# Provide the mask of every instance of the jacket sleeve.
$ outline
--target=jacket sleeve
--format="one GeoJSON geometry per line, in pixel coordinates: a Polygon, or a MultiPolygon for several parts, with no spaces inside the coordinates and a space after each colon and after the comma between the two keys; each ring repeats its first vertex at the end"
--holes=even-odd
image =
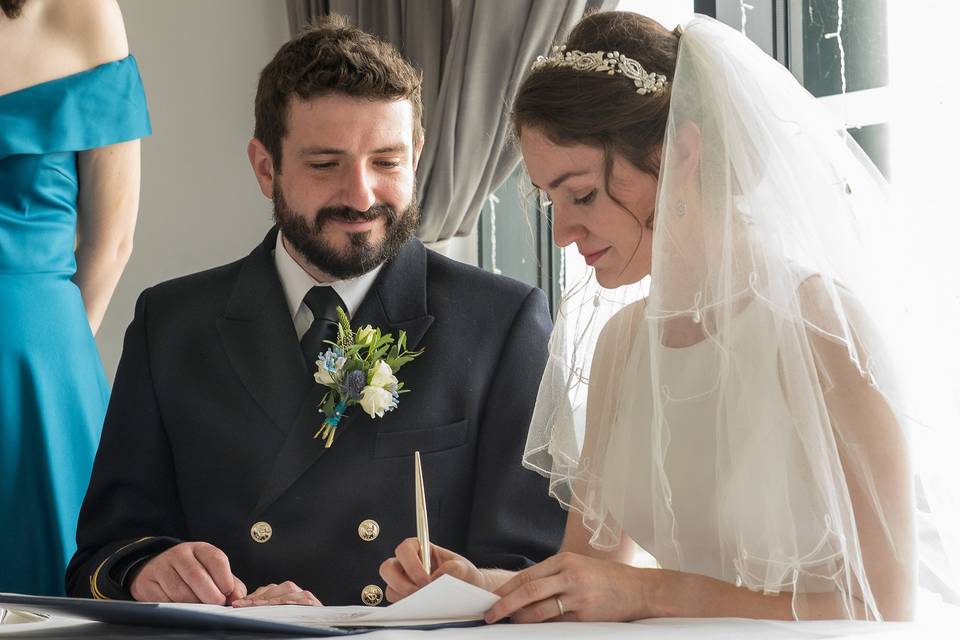
{"type": "Polygon", "coordinates": [[[545,294],[539,289],[533,289],[523,302],[501,348],[498,364],[485,401],[486,406],[480,425],[474,495],[465,555],[478,566],[518,570],[540,561],[557,551],[562,540],[566,514],[557,502],[548,495],[548,482],[543,476],[522,467],[522,456],[540,382],[547,358],[551,322],[545,294]]]}
{"type": "Polygon", "coordinates": [[[179,543],[184,531],[182,511],[174,477],[172,454],[155,393],[148,344],[148,289],[138,299],[134,318],[125,335],[123,349],[89,486],[80,513],[77,531],[78,548],[66,571],[66,591],[70,596],[103,599],[130,599],[129,584],[130,570],[143,561],[179,543]]]}

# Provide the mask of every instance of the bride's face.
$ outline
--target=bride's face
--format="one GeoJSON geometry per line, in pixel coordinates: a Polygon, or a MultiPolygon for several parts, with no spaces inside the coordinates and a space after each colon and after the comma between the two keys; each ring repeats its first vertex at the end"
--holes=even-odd
{"type": "Polygon", "coordinates": [[[561,146],[552,142],[536,128],[522,130],[520,145],[526,167],[534,186],[541,190],[553,204],[553,241],[562,248],[574,243],[588,265],[594,267],[599,285],[610,288],[637,282],[650,273],[652,256],[652,224],[657,188],[656,178],[639,170],[620,156],[615,157],[609,182],[610,192],[605,189],[603,149],[586,145],[561,146]]]}

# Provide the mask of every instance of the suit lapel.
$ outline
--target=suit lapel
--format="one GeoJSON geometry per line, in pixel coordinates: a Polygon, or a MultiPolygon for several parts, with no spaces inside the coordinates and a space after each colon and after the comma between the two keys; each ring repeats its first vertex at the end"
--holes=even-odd
{"type": "Polygon", "coordinates": [[[276,241],[276,229],[272,229],[263,242],[244,261],[223,317],[218,320],[217,327],[229,361],[248,392],[256,400],[279,430],[288,434],[310,385],[308,372],[302,358],[295,330],[276,270],[272,250],[276,241]]]}
{"type": "MultiPolygon", "coordinates": [[[[404,245],[397,257],[384,266],[350,323],[355,327],[369,324],[396,335],[399,330],[407,332],[409,349],[416,349],[434,319],[427,312],[426,289],[426,249],[418,240],[412,239],[404,245]]],[[[311,381],[299,405],[290,430],[272,469],[253,514],[259,514],[274,502],[312,465],[328,451],[321,440],[313,437],[322,424],[323,416],[317,409],[325,389],[311,381]]],[[[340,422],[334,443],[329,451],[335,456],[340,440],[351,437],[352,423],[370,421],[359,406],[352,406],[340,422]]]]}

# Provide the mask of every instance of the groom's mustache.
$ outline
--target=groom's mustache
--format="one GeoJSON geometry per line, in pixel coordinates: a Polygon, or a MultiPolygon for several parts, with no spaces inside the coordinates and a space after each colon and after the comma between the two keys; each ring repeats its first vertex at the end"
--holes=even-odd
{"type": "Polygon", "coordinates": [[[385,218],[388,227],[394,223],[398,217],[396,211],[392,206],[384,204],[376,204],[365,211],[361,211],[348,207],[327,207],[319,209],[316,214],[314,224],[316,230],[320,231],[329,219],[333,218],[350,222],[374,220],[381,217],[385,218]]]}

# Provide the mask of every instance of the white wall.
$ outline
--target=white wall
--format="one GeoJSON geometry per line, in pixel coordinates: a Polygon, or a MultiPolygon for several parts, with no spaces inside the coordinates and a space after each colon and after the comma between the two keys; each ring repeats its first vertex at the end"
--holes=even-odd
{"type": "MultiPolygon", "coordinates": [[[[289,37],[285,3],[279,0],[118,0],[125,20],[131,52],[137,59],[146,90],[154,134],[142,142],[142,182],[140,216],[132,256],[96,338],[108,377],[112,381],[121,352],[124,331],[132,318],[136,298],[143,289],[164,280],[223,264],[246,255],[261,239],[272,223],[270,203],[259,191],[246,158],[246,145],[253,132],[253,104],[259,72],[289,37]]],[[[434,248],[462,261],[477,264],[476,234],[434,248]]]]}
{"type": "Polygon", "coordinates": [[[259,192],[247,161],[245,149],[253,129],[253,102],[259,72],[288,37],[285,3],[274,0],[166,0],[162,1],[118,0],[126,23],[131,52],[137,59],[144,81],[154,134],[143,140],[141,206],[133,253],[96,339],[109,377],[111,381],[121,352],[123,333],[132,316],[136,298],[143,289],[163,280],[222,264],[247,254],[271,225],[271,204],[259,192]]]}

